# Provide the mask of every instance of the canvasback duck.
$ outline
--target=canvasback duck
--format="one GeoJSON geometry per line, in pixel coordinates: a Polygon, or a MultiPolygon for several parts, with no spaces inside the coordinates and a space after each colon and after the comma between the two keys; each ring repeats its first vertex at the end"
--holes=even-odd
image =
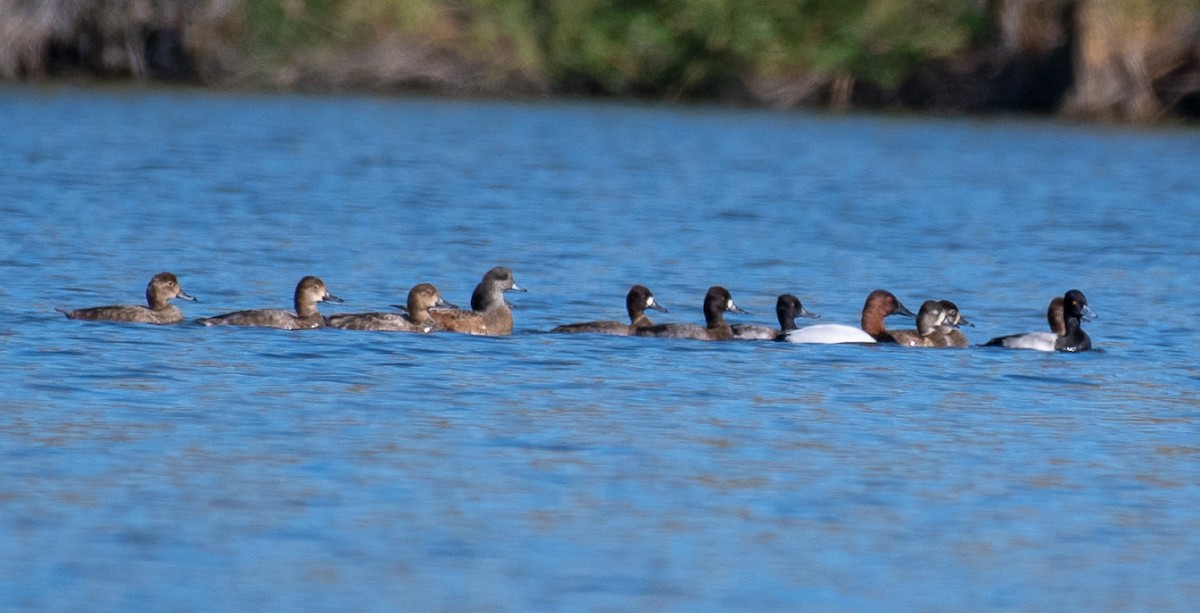
{"type": "Polygon", "coordinates": [[[238,311],[207,318],[198,319],[197,323],[207,326],[251,326],[277,328],[291,330],[320,328],[325,326],[325,320],[317,309],[316,304],[320,302],[342,303],[342,299],[330,294],[324,282],[316,276],[306,276],[299,281],[294,292],[294,312],[280,309],[266,309],[238,311]]]}
{"type": "Polygon", "coordinates": [[[474,290],[471,300],[471,310],[454,309],[431,311],[431,317],[437,322],[439,329],[452,332],[480,335],[495,336],[510,335],[513,329],[513,319],[511,311],[504,298],[504,293],[508,291],[526,292],[527,290],[517,285],[510,267],[498,266],[488,271],[474,290]]]}
{"type": "Polygon", "coordinates": [[[637,328],[635,334],[639,336],[707,340],[730,340],[734,337],[731,328],[724,320],[723,313],[727,311],[742,314],[749,314],[736,305],[727,289],[719,286],[711,286],[707,292],[704,300],[703,307],[706,323],[705,327],[693,324],[673,323],[637,328]]]}
{"type": "Polygon", "coordinates": [[[961,348],[970,346],[969,340],[958,327],[965,326],[974,327],[973,323],[964,318],[956,304],[948,300],[940,300],[939,303],[945,312],[945,318],[933,336],[942,347],[961,348]]]}
{"type": "Polygon", "coordinates": [[[780,325],[779,329],[753,324],[730,324],[735,339],[742,340],[781,340],[782,336],[792,330],[798,329],[795,322],[796,317],[820,318],[820,315],[806,310],[798,298],[790,294],[784,294],[777,297],[776,314],[780,325]]]}
{"type": "Polygon", "coordinates": [[[183,291],[175,275],[169,272],[162,272],[153,276],[146,287],[145,295],[148,306],[132,305],[114,305],[68,310],[61,308],[56,309],[69,319],[102,321],[161,324],[174,324],[183,321],[183,313],[168,301],[175,298],[191,301],[197,300],[183,291]]]}
{"type": "Polygon", "coordinates": [[[591,333],[626,336],[632,335],[637,328],[653,326],[654,324],[645,313],[647,308],[666,313],[668,309],[657,302],[649,289],[641,285],[633,285],[627,294],[626,299],[626,310],[631,322],[627,324],[617,321],[595,321],[561,325],[554,328],[551,332],[558,333],[591,333]]]}
{"type": "Polygon", "coordinates": [[[1093,319],[1098,317],[1089,307],[1085,296],[1078,290],[1069,290],[1062,298],[1057,297],[1051,301],[1047,311],[1047,319],[1051,332],[1033,332],[1004,336],[991,339],[983,346],[998,346],[1011,349],[1022,349],[1042,351],[1056,351],[1073,352],[1086,351],[1091,348],[1090,338],[1082,329],[1080,319],[1093,319]]]}
{"type": "Polygon", "coordinates": [[[409,292],[407,298],[407,314],[379,312],[352,314],[335,314],[326,318],[327,324],[331,327],[350,330],[391,331],[426,333],[436,329],[437,324],[429,313],[434,308],[457,308],[442,299],[440,293],[434,285],[427,283],[422,283],[413,287],[409,292]]]}
{"type": "Polygon", "coordinates": [[[860,328],[839,324],[823,324],[804,327],[788,332],[783,339],[788,342],[826,344],[893,342],[884,323],[884,317],[897,314],[909,317],[916,317],[894,295],[885,290],[877,289],[867,296],[862,311],[860,328]]]}

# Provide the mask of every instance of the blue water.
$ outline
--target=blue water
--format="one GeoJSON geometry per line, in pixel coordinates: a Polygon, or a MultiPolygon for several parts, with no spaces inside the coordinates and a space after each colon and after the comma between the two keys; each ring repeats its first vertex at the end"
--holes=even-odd
{"type": "Polygon", "coordinates": [[[527,103],[61,87],[0,89],[0,489],[0,609],[77,610],[1045,610],[1193,610],[1200,597],[1200,380],[1195,316],[1200,305],[1200,131],[1068,125],[1042,121],[860,116],[585,103],[527,103]],[[1045,304],[1071,287],[1082,289],[1101,318],[1086,325],[1098,350],[1084,354],[702,342],[541,334],[561,322],[622,318],[624,294],[632,283],[646,284],[671,311],[655,321],[701,322],[700,303],[708,285],[723,284],[751,315],[730,320],[772,323],[775,295],[793,292],[826,321],[855,324],[866,293],[886,287],[914,310],[927,298],[954,300],[977,327],[965,330],[972,340],[1044,328],[1045,304]],[[322,306],[325,313],[385,310],[418,282],[435,282],[448,300],[464,305],[483,271],[508,264],[528,294],[510,294],[517,325],[513,337],[141,326],[67,321],[54,308],[140,302],[149,276],[168,269],[199,302],[178,304],[192,318],[246,308],[287,307],[298,278],[318,274],[347,304],[322,306]]]}

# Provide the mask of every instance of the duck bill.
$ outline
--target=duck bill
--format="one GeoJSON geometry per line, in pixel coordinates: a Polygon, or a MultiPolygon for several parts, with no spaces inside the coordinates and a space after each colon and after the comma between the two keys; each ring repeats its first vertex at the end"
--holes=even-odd
{"type": "Polygon", "coordinates": [[[752,314],[748,311],[736,305],[732,300],[728,302],[726,310],[730,312],[745,315],[750,315],[752,314]]]}
{"type": "Polygon", "coordinates": [[[667,308],[656,301],[652,301],[647,304],[647,308],[653,309],[665,313],[669,312],[667,308]]]}
{"type": "Polygon", "coordinates": [[[192,296],[181,290],[180,290],[176,298],[189,301],[198,301],[194,296],[192,296]]]}
{"type": "Polygon", "coordinates": [[[798,317],[802,317],[816,319],[820,319],[822,315],[809,311],[802,306],[800,311],[797,315],[798,317]]]}
{"type": "Polygon", "coordinates": [[[895,302],[895,311],[889,315],[901,315],[913,318],[915,318],[918,316],[912,312],[906,307],[897,299],[895,302]]]}
{"type": "Polygon", "coordinates": [[[439,298],[439,300],[435,303],[434,308],[439,309],[458,309],[460,308],[456,305],[439,298]]]}
{"type": "Polygon", "coordinates": [[[960,321],[954,327],[960,327],[964,326],[971,327],[975,327],[974,323],[971,322],[960,316],[960,321]]]}
{"type": "Polygon", "coordinates": [[[323,302],[339,303],[344,303],[344,300],[334,295],[327,293],[322,299],[323,302]]]}
{"type": "Polygon", "coordinates": [[[521,287],[514,282],[512,286],[505,291],[508,291],[527,292],[527,289],[521,287]]]}
{"type": "Polygon", "coordinates": [[[1084,304],[1081,309],[1081,317],[1085,320],[1092,321],[1090,320],[1098,319],[1099,315],[1097,314],[1088,307],[1088,305],[1084,304]]]}

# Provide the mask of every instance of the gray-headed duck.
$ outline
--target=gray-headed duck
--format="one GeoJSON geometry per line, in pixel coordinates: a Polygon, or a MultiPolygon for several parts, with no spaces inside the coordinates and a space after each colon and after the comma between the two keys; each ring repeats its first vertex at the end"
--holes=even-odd
{"type": "Polygon", "coordinates": [[[790,331],[797,329],[795,321],[796,317],[820,318],[820,315],[806,310],[798,298],[790,294],[786,294],[778,296],[775,310],[780,325],[779,329],[753,324],[730,324],[735,339],[742,340],[779,340],[790,331]]]}
{"type": "Polygon", "coordinates": [[[331,327],[350,330],[396,331],[426,333],[436,329],[437,324],[429,313],[432,308],[456,308],[444,301],[436,287],[428,283],[422,283],[413,287],[409,292],[407,298],[407,314],[379,312],[352,314],[337,314],[326,317],[327,324],[331,327]]]}
{"type": "Polygon", "coordinates": [[[943,347],[942,340],[938,335],[941,327],[948,318],[948,313],[940,302],[932,300],[926,300],[919,309],[916,320],[917,330],[890,330],[889,333],[894,342],[902,346],[919,347],[943,347]]]}
{"type": "Polygon", "coordinates": [[[626,336],[632,335],[637,328],[648,327],[655,325],[645,313],[645,309],[653,309],[664,313],[668,312],[667,308],[658,303],[649,289],[641,285],[633,285],[627,294],[626,299],[626,309],[630,320],[629,324],[617,321],[595,321],[561,325],[554,328],[551,332],[558,333],[591,333],[626,336]]]}
{"type": "Polygon", "coordinates": [[[694,324],[666,324],[637,328],[635,334],[639,336],[707,340],[733,340],[732,328],[724,321],[723,313],[727,311],[742,314],[748,314],[735,304],[728,290],[719,286],[711,286],[707,292],[703,304],[706,326],[702,327],[694,324]]]}
{"type": "Polygon", "coordinates": [[[299,281],[294,292],[294,312],[280,309],[264,309],[239,311],[207,318],[198,319],[197,323],[207,326],[227,325],[232,326],[251,326],[277,328],[290,330],[319,328],[325,326],[325,319],[318,311],[316,305],[320,302],[342,303],[342,299],[330,294],[324,282],[316,276],[306,276],[299,281]]]}
{"type": "Polygon", "coordinates": [[[178,308],[170,304],[170,300],[176,298],[192,301],[197,300],[183,291],[175,275],[169,272],[162,272],[153,276],[146,287],[145,295],[148,306],[132,305],[117,305],[68,310],[61,308],[56,309],[70,319],[157,324],[174,324],[183,321],[183,314],[178,308]]]}
{"type": "Polygon", "coordinates": [[[823,344],[894,342],[884,323],[884,317],[896,314],[915,317],[894,295],[885,290],[877,289],[867,296],[862,311],[860,328],[839,324],[822,324],[804,327],[788,332],[782,339],[789,342],[823,344]]]}
{"type": "Polygon", "coordinates": [[[432,311],[431,315],[441,330],[478,335],[499,336],[511,334],[513,329],[513,319],[511,311],[503,296],[506,291],[527,291],[516,284],[512,271],[508,267],[498,266],[488,271],[474,290],[471,300],[471,310],[452,309],[432,311]]]}
{"type": "Polygon", "coordinates": [[[945,312],[945,317],[934,336],[941,347],[964,348],[970,345],[969,341],[963,332],[959,328],[963,326],[975,327],[973,323],[964,318],[956,304],[948,300],[940,300],[939,303],[945,312]]]}

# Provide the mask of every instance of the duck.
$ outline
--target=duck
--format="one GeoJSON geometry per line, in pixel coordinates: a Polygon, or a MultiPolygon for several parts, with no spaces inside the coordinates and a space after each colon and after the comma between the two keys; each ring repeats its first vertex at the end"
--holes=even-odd
{"type": "Polygon", "coordinates": [[[560,325],[551,330],[552,333],[592,333],[625,336],[633,335],[636,329],[655,325],[645,313],[645,309],[652,309],[665,313],[669,312],[667,308],[657,302],[651,290],[641,285],[633,285],[626,296],[626,308],[630,321],[629,325],[618,321],[595,321],[560,325]]]}
{"type": "Polygon", "coordinates": [[[826,344],[859,343],[894,342],[883,321],[888,316],[897,314],[909,317],[917,317],[904,306],[892,293],[879,288],[869,294],[863,306],[861,318],[861,328],[840,324],[822,324],[804,327],[788,332],[782,340],[797,343],[826,344]]]}
{"type": "MultiPolygon", "coordinates": [[[[982,346],[996,346],[1011,349],[1020,349],[1050,352],[1058,350],[1059,340],[1067,336],[1068,332],[1067,327],[1065,302],[1066,294],[1062,296],[1056,296],[1051,300],[1047,309],[1047,321],[1051,332],[1030,332],[1003,336],[990,339],[982,346]]],[[[1062,344],[1068,346],[1072,345],[1072,341],[1067,341],[1062,344]]],[[[1088,308],[1089,316],[1095,316],[1088,308]]],[[[1083,304],[1086,308],[1086,297],[1083,304]]],[[[1080,309],[1080,317],[1084,313],[1080,309]]]]}
{"type": "Polygon", "coordinates": [[[477,335],[496,336],[511,335],[513,328],[513,319],[511,311],[504,297],[504,293],[508,291],[526,292],[527,290],[517,285],[512,270],[504,266],[497,266],[488,271],[474,289],[471,300],[471,310],[453,309],[431,311],[430,314],[441,330],[452,332],[477,335]]]}
{"type": "Polygon", "coordinates": [[[205,326],[249,326],[274,328],[290,330],[311,329],[325,327],[327,321],[317,310],[316,304],[320,302],[343,303],[342,299],[329,293],[326,284],[317,276],[305,276],[297,284],[294,294],[294,312],[278,309],[244,310],[200,319],[196,322],[205,326]]]}
{"type": "Polygon", "coordinates": [[[963,332],[959,328],[963,326],[975,327],[973,323],[964,318],[956,304],[948,300],[940,300],[939,303],[945,312],[945,318],[933,336],[938,343],[938,346],[956,348],[964,348],[970,345],[969,341],[963,332]]]}
{"type": "Polygon", "coordinates": [[[820,318],[820,315],[806,310],[801,302],[796,296],[789,294],[778,295],[776,306],[776,314],[781,328],[777,330],[767,326],[752,324],[730,324],[735,339],[742,340],[779,340],[790,331],[797,329],[795,321],[796,317],[820,318]]]}
{"type": "Polygon", "coordinates": [[[944,347],[942,340],[939,336],[940,329],[949,318],[947,310],[939,301],[931,300],[926,300],[919,309],[916,319],[917,330],[893,330],[889,332],[894,342],[902,346],[919,347],[944,347]]]}
{"type": "Polygon", "coordinates": [[[1092,320],[1100,317],[1090,309],[1087,299],[1082,292],[1074,288],[1064,294],[1063,301],[1065,328],[1066,334],[1056,339],[1055,344],[1055,351],[1072,353],[1088,351],[1092,349],[1092,343],[1090,338],[1082,328],[1082,320],[1092,320]]]}
{"type": "Polygon", "coordinates": [[[729,291],[722,286],[713,286],[708,289],[703,303],[703,307],[706,323],[705,327],[693,324],[673,323],[637,328],[635,333],[637,336],[705,340],[730,340],[734,338],[732,328],[724,321],[723,312],[730,312],[742,314],[750,314],[735,304],[729,291]]]}
{"type": "Polygon", "coordinates": [[[181,287],[176,276],[169,272],[160,272],[151,278],[145,290],[147,306],[133,305],[118,305],[94,307],[71,310],[55,308],[69,319],[82,320],[156,324],[159,325],[180,323],[185,319],[180,309],[168,302],[175,298],[195,302],[196,298],[186,293],[181,287]]]}
{"type": "Polygon", "coordinates": [[[443,300],[437,288],[431,283],[422,283],[412,287],[407,296],[407,314],[380,312],[349,314],[337,314],[326,317],[326,322],[329,327],[350,330],[395,331],[425,333],[436,330],[437,324],[429,312],[434,308],[458,308],[443,300]]]}

